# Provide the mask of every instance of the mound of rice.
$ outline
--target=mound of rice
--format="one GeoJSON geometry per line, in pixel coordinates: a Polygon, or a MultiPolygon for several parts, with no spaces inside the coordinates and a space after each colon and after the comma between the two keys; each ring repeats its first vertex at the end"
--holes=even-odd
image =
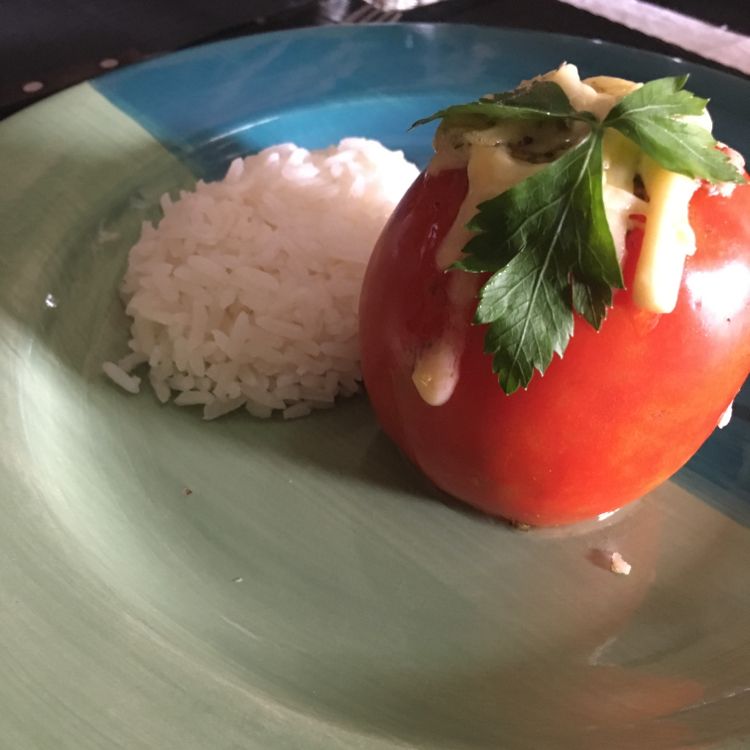
{"type": "Polygon", "coordinates": [[[358,302],[362,278],[372,247],[392,210],[419,171],[398,152],[392,152],[376,141],[347,137],[338,146],[314,152],[285,143],[232,163],[223,182],[198,183],[194,192],[183,192],[174,203],[166,194],[160,200],[164,215],[157,227],[145,223],[140,240],[131,250],[122,289],[128,315],[132,317],[130,353],[117,363],[105,362],[103,371],[128,391],[139,392],[140,378],[131,371],[143,365],[159,401],[202,406],[204,418],[211,419],[243,406],[255,417],[268,417],[277,409],[287,418],[304,416],[313,409],[331,406],[337,395],[351,395],[359,389],[358,302]]]}

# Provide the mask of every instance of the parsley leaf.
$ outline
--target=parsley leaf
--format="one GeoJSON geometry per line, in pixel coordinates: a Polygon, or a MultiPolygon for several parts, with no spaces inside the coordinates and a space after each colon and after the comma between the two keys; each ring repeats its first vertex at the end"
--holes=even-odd
{"type": "Polygon", "coordinates": [[[440,119],[449,127],[455,122],[462,123],[469,116],[480,116],[485,122],[485,127],[490,127],[495,123],[514,119],[537,120],[547,120],[552,118],[575,119],[590,122],[596,118],[591,114],[574,110],[561,87],[556,83],[549,81],[540,81],[516,91],[493,94],[470,103],[455,105],[439,111],[428,117],[415,121],[412,128],[440,119]]]}
{"type": "Polygon", "coordinates": [[[726,155],[716,148],[716,142],[709,131],[698,125],[677,118],[702,115],[708,102],[683,89],[688,77],[684,76],[660,79],[646,83],[622,99],[611,111],[604,121],[604,126],[614,128],[633,141],[648,155],[666,169],[694,178],[703,178],[711,181],[744,182],[742,176],[729,161],[726,155]]]}
{"type": "Polygon", "coordinates": [[[418,122],[414,126],[442,118],[444,126],[459,129],[486,128],[508,120],[578,120],[586,124],[583,137],[568,140],[563,154],[539,171],[499,195],[480,204],[468,227],[474,234],[465,247],[463,257],[451,267],[467,272],[492,274],[480,289],[474,323],[486,325],[485,352],[492,356],[492,366],[504,391],[509,394],[528,385],[536,369],[543,375],[555,355],[562,357],[574,331],[574,311],[598,330],[613,300],[613,290],[624,285],[603,202],[603,136],[607,127],[618,130],[665,169],[710,181],[744,181],[742,176],[719,149],[709,131],[681,118],[703,114],[707,102],[684,89],[687,76],[650,81],[624,97],[601,122],[592,113],[575,111],[560,85],[539,79],[513,92],[494,94],[471,103],[450,107],[418,122]]]}
{"type": "Polygon", "coordinates": [[[485,352],[493,355],[493,369],[498,374],[501,386],[508,394],[529,383],[535,369],[543,374],[555,354],[562,356],[573,332],[573,306],[598,328],[612,299],[611,286],[622,287],[622,279],[614,245],[603,210],[601,171],[601,131],[594,131],[584,140],[547,167],[509,190],[478,206],[479,212],[469,224],[469,229],[478,232],[465,247],[465,257],[454,266],[465,271],[495,273],[481,289],[475,317],[475,323],[488,325],[485,352]],[[592,211],[592,206],[602,206],[602,211],[592,211]]]}

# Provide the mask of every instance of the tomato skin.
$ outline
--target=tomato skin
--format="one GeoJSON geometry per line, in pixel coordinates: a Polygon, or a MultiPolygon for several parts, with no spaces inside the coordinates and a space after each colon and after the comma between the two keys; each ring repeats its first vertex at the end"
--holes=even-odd
{"type": "MultiPolygon", "coordinates": [[[[440,489],[489,513],[531,525],[561,525],[616,509],[642,496],[677,471],[709,436],[750,370],[750,185],[738,186],[729,198],[711,195],[702,187],[691,201],[690,218],[697,239],[697,253],[687,260],[677,307],[671,314],[655,315],[636,308],[627,290],[616,293],[614,305],[599,333],[577,316],[574,335],[563,358],[555,358],[543,378],[536,373],[527,390],[505,396],[491,370],[491,359],[483,353],[484,327],[471,325],[472,308],[460,311],[461,335],[465,338],[457,385],[450,399],[440,407],[423,402],[411,379],[418,354],[442,335],[449,314],[448,275],[436,267],[435,254],[468,190],[463,169],[421,175],[401,202],[378,241],[364,279],[360,307],[360,337],[363,373],[368,394],[383,429],[440,489]]],[[[637,230],[630,232],[625,270],[626,287],[631,280],[641,239],[637,230]]]]}

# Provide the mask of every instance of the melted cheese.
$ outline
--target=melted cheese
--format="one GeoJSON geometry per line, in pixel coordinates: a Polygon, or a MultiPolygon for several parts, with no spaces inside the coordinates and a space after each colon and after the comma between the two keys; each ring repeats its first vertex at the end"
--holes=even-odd
{"type": "Polygon", "coordinates": [[[557,83],[564,91],[574,109],[593,113],[599,120],[603,119],[617,102],[625,93],[614,93],[621,90],[627,93],[637,85],[632,82],[604,77],[591,78],[584,81],[580,79],[577,66],[569,64],[563,64],[556,70],[542,76],[541,79],[557,83]]]}
{"type": "Polygon", "coordinates": [[[604,175],[603,196],[605,211],[620,265],[624,262],[626,233],[631,227],[631,215],[636,214],[645,215],[648,211],[648,204],[633,193],[634,180],[639,168],[640,152],[632,142],[616,131],[610,129],[605,131],[603,145],[603,171],[604,175]]]}
{"type": "MultiPolygon", "coordinates": [[[[643,246],[637,267],[633,293],[636,304],[652,312],[670,312],[675,306],[686,256],[695,252],[695,240],[688,221],[688,205],[697,184],[694,180],[664,170],[642,154],[634,144],[618,132],[608,128],[603,140],[603,193],[606,214],[620,264],[624,261],[625,239],[633,214],[645,215],[647,220],[643,246]],[[641,174],[650,201],[645,202],[634,194],[635,175],[641,174]]],[[[443,271],[460,258],[463,249],[472,236],[466,225],[476,214],[480,203],[504,192],[544,167],[546,160],[528,161],[515,154],[512,146],[536,126],[525,121],[516,121],[473,133],[463,134],[457,141],[455,133],[438,131],[435,144],[436,154],[427,171],[466,167],[469,185],[468,191],[455,220],[436,255],[436,263],[443,271]]],[[[416,360],[413,372],[413,383],[426,402],[435,405],[443,404],[451,397],[460,376],[458,364],[463,345],[457,338],[455,322],[457,316],[452,315],[443,337],[426,349],[416,360]]],[[[602,76],[581,80],[575,65],[566,64],[534,80],[552,81],[559,84],[576,110],[592,112],[598,119],[603,119],[620,99],[641,85],[624,79],[602,76]]],[[[533,132],[541,155],[569,146],[570,140],[581,134],[579,124],[565,134],[559,128],[543,125],[533,132]]],[[[463,311],[477,292],[458,280],[469,274],[450,274],[449,291],[452,306],[463,311]]],[[[710,116],[706,115],[691,120],[710,130],[710,116]]]]}
{"type": "Polygon", "coordinates": [[[436,254],[436,262],[439,268],[444,270],[460,258],[463,249],[473,234],[465,226],[477,213],[479,204],[502,193],[543,168],[545,164],[533,164],[517,159],[510,155],[506,149],[474,144],[469,151],[467,170],[469,188],[467,194],[451,227],[436,254]]]}
{"type": "MultiPolygon", "coordinates": [[[[696,251],[695,236],[689,221],[689,203],[700,181],[666,170],[647,156],[642,154],[639,166],[639,171],[650,199],[643,242],[633,286],[633,299],[637,306],[654,313],[669,313],[675,309],[681,284],[686,258],[696,251]]],[[[712,119],[705,110],[701,116],[684,116],[683,120],[711,131],[712,119]]]]}
{"type": "Polygon", "coordinates": [[[644,155],[641,164],[641,174],[650,200],[643,242],[633,285],[633,298],[636,305],[651,312],[666,313],[673,311],[676,305],[686,257],[695,253],[695,236],[688,219],[689,202],[699,183],[693,179],[664,169],[644,155]]]}
{"type": "Polygon", "coordinates": [[[422,399],[431,406],[440,406],[449,400],[457,384],[459,374],[458,359],[454,343],[444,338],[422,352],[416,363],[412,375],[412,380],[422,399]]]}
{"type": "MultiPolygon", "coordinates": [[[[506,146],[521,137],[531,127],[527,121],[516,121],[468,135],[461,146],[451,140],[451,135],[439,134],[435,137],[436,154],[427,170],[434,173],[445,169],[467,167],[469,189],[456,218],[437,254],[436,260],[439,267],[445,269],[459,258],[462,250],[472,236],[465,226],[477,212],[478,204],[503,192],[543,168],[545,163],[533,163],[514,157],[506,146]]],[[[647,213],[647,205],[633,194],[633,182],[638,166],[638,148],[617,131],[607,131],[604,140],[604,188],[605,209],[619,259],[624,257],[625,235],[630,223],[629,216],[633,213],[647,213]]],[[[602,119],[620,99],[639,85],[630,81],[602,76],[581,81],[576,66],[567,64],[539,78],[559,84],[576,109],[592,112],[602,119]]],[[[541,150],[553,151],[559,143],[561,135],[555,128],[549,128],[541,134],[544,139],[541,150]]],[[[534,137],[539,138],[540,134],[535,130],[534,137]]]]}
{"type": "Polygon", "coordinates": [[[460,360],[465,345],[466,329],[465,322],[470,313],[470,307],[478,292],[479,280],[478,275],[456,272],[451,272],[448,279],[448,303],[449,307],[446,325],[439,338],[421,352],[416,360],[412,375],[412,380],[420,395],[427,404],[439,406],[449,401],[458,382],[460,360]]]}

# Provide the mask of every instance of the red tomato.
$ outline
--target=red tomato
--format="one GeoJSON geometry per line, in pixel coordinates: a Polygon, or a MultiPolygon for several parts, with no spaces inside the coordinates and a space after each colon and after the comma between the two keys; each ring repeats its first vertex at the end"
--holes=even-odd
{"type": "MultiPolygon", "coordinates": [[[[574,335],[563,358],[555,358],[543,378],[536,373],[527,390],[505,396],[483,351],[484,326],[471,325],[472,308],[460,312],[460,323],[464,344],[456,390],[444,406],[430,406],[421,398],[411,379],[417,356],[442,335],[450,306],[447,287],[449,273],[438,270],[434,254],[454,219],[468,187],[463,169],[420,176],[401,202],[378,241],[364,280],[360,311],[360,334],[364,380],[374,409],[383,429],[433,482],[448,493],[491,514],[531,525],[558,525],[596,516],[639,498],[678,470],[707,438],[741,386],[750,368],[750,185],[737,187],[730,198],[711,195],[702,187],[690,203],[690,218],[697,237],[697,253],[687,260],[677,307],[672,313],[659,316],[636,308],[628,291],[616,292],[614,305],[599,333],[577,316],[574,335]]],[[[631,281],[642,233],[634,230],[628,238],[625,284],[631,281]]]]}

